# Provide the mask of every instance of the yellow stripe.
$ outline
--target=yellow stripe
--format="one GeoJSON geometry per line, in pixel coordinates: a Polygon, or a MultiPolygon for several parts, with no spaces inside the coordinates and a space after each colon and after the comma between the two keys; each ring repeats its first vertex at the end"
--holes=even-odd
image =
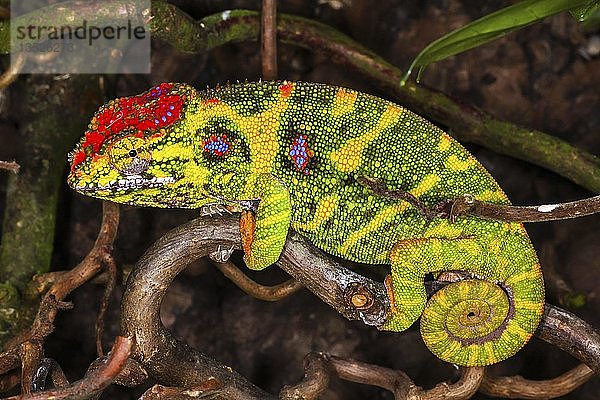
{"type": "Polygon", "coordinates": [[[452,341],[446,349],[438,357],[445,360],[451,358],[450,356],[455,354],[461,350],[461,346],[458,342],[452,341]]]}
{"type": "Polygon", "coordinates": [[[490,364],[494,363],[496,359],[494,352],[493,342],[489,341],[483,344],[483,349],[486,355],[486,361],[489,365],[490,364]]]}
{"type": "Polygon", "coordinates": [[[457,248],[471,255],[477,256],[477,255],[481,254],[481,248],[478,243],[474,240],[457,240],[456,243],[457,248]]]}
{"type": "Polygon", "coordinates": [[[301,229],[307,231],[313,231],[317,229],[321,224],[325,222],[332,217],[337,205],[339,198],[337,195],[332,194],[321,198],[318,203],[317,208],[311,221],[304,223],[300,223],[294,224],[293,229],[301,229]]]}
{"type": "Polygon", "coordinates": [[[446,219],[437,224],[433,224],[427,229],[423,235],[425,237],[438,237],[451,238],[459,236],[462,232],[462,229],[455,224],[451,224],[446,219]]]}
{"type": "Polygon", "coordinates": [[[446,331],[444,330],[437,330],[439,331],[432,332],[428,332],[428,334],[424,336],[423,337],[424,342],[433,345],[443,341],[448,340],[448,335],[446,331]]]}
{"type": "Polygon", "coordinates": [[[360,136],[349,140],[338,150],[334,150],[331,154],[331,159],[336,167],[342,172],[351,172],[357,169],[361,162],[363,157],[363,150],[386,129],[396,123],[403,112],[402,108],[390,104],[380,118],[377,124],[374,128],[360,136]]]}
{"type": "Polygon", "coordinates": [[[506,195],[499,189],[498,190],[490,191],[492,190],[487,190],[475,196],[477,200],[484,201],[506,201],[507,199],[506,195]]]}
{"type": "Polygon", "coordinates": [[[502,242],[500,238],[493,238],[488,242],[487,249],[487,250],[494,254],[498,255],[500,253],[502,242]]]}
{"type": "Polygon", "coordinates": [[[526,331],[518,325],[516,324],[509,324],[507,327],[507,331],[516,334],[520,337],[523,342],[526,342],[531,338],[532,334],[526,331]]]}
{"type": "Polygon", "coordinates": [[[537,280],[539,276],[539,272],[535,270],[527,270],[511,276],[506,279],[506,284],[511,285],[526,280],[537,280]]]}
{"type": "Polygon", "coordinates": [[[445,164],[446,168],[453,171],[464,171],[471,167],[473,167],[477,165],[475,160],[471,157],[469,157],[465,160],[461,160],[455,155],[451,155],[446,159],[445,164]]]}
{"type": "Polygon", "coordinates": [[[349,91],[345,89],[339,89],[336,95],[331,113],[333,117],[338,117],[354,110],[355,106],[355,102],[357,98],[357,92],[349,91]]]}
{"type": "Polygon", "coordinates": [[[477,363],[481,349],[476,345],[470,345],[465,349],[463,349],[463,351],[468,350],[469,354],[468,366],[469,365],[475,365],[479,364],[477,363]]]}
{"type": "Polygon", "coordinates": [[[442,133],[440,140],[438,144],[438,149],[440,152],[444,152],[448,150],[449,150],[450,147],[452,142],[452,138],[447,134],[446,133],[442,133]]]}
{"type": "Polygon", "coordinates": [[[192,126],[202,127],[206,125],[207,121],[215,117],[226,117],[234,123],[246,138],[249,144],[252,162],[252,172],[259,174],[271,172],[279,146],[276,133],[279,127],[281,116],[287,109],[289,104],[287,100],[289,96],[280,95],[276,102],[269,107],[263,112],[257,115],[245,116],[241,115],[228,104],[224,102],[211,103],[209,104],[205,103],[199,107],[204,107],[201,111],[190,115],[192,119],[192,126]]]}
{"type": "Polygon", "coordinates": [[[360,240],[383,225],[386,222],[407,209],[409,203],[403,202],[394,204],[385,208],[380,212],[363,228],[350,234],[347,239],[338,249],[343,254],[360,240]]]}
{"type": "MultiPolygon", "coordinates": [[[[345,252],[351,247],[364,237],[377,229],[390,219],[403,212],[408,208],[408,203],[403,202],[386,207],[380,212],[363,228],[350,234],[346,241],[338,248],[338,251],[345,252]]],[[[409,191],[412,194],[417,197],[422,195],[431,189],[440,181],[440,177],[432,174],[425,177],[423,179],[415,188],[409,191]]]]}
{"type": "Polygon", "coordinates": [[[410,190],[410,193],[417,197],[419,197],[430,190],[439,182],[441,178],[436,175],[432,174],[424,177],[415,189],[410,190]]]}
{"type": "Polygon", "coordinates": [[[540,312],[543,307],[543,303],[530,301],[529,300],[515,299],[515,308],[518,309],[524,309],[524,310],[540,312]]]}
{"type": "Polygon", "coordinates": [[[282,220],[282,215],[286,215],[283,213],[276,213],[278,214],[273,214],[262,219],[261,220],[261,226],[270,226],[275,225],[282,220]]]}

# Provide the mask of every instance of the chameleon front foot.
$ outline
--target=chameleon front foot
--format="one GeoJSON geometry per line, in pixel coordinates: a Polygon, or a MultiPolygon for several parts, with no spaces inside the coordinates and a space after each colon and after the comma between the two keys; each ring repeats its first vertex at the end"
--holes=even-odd
{"type": "Polygon", "coordinates": [[[252,244],[254,241],[254,235],[256,227],[256,217],[254,213],[250,211],[242,211],[240,219],[240,232],[241,236],[242,246],[246,257],[251,254],[252,250],[252,244]]]}
{"type": "Polygon", "coordinates": [[[277,261],[284,247],[291,219],[291,209],[290,196],[287,190],[280,181],[273,177],[266,175],[259,175],[253,182],[253,189],[248,197],[252,199],[259,199],[259,201],[250,200],[249,204],[257,204],[256,211],[248,210],[243,210],[241,215],[240,228],[244,253],[244,260],[248,268],[256,270],[264,269],[277,261]]]}

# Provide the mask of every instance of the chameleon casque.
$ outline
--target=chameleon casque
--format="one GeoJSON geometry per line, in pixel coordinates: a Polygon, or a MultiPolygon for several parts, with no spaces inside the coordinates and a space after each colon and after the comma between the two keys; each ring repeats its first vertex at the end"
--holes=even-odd
{"type": "Polygon", "coordinates": [[[469,193],[479,200],[500,204],[510,204],[506,196],[488,172],[460,144],[432,124],[408,110],[376,97],[343,88],[320,84],[283,81],[236,84],[200,92],[185,84],[163,83],[142,94],[110,101],[95,114],[84,137],[70,155],[71,167],[68,182],[77,192],[107,200],[139,206],[199,208],[211,203],[235,206],[255,205],[255,225],[246,228],[245,261],[249,268],[262,269],[278,261],[290,226],[323,251],[353,261],[371,264],[391,264],[391,273],[386,280],[391,306],[382,330],[405,331],[421,316],[421,334],[428,348],[441,359],[464,366],[491,365],[515,354],[532,336],[542,316],[544,301],[544,283],[536,254],[522,224],[489,221],[465,216],[451,223],[447,218],[426,219],[412,203],[380,196],[361,182],[361,177],[379,181],[388,188],[408,192],[428,207],[469,193]],[[462,279],[447,285],[427,300],[424,283],[427,273],[437,275],[443,271],[461,271],[462,279]]]}

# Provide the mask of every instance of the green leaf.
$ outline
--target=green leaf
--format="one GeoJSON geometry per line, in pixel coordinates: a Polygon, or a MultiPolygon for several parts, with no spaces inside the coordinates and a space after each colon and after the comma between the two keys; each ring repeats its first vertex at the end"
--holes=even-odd
{"type": "Polygon", "coordinates": [[[584,22],[588,20],[592,16],[600,10],[600,0],[591,0],[593,1],[588,0],[588,3],[582,6],[573,8],[569,11],[574,18],[580,22],[584,22]]]}
{"type": "Polygon", "coordinates": [[[511,32],[536,22],[544,18],[563,11],[579,9],[590,5],[590,0],[526,0],[497,11],[472,22],[465,26],[449,33],[431,43],[423,50],[417,56],[402,79],[401,86],[405,83],[415,67],[419,68],[417,81],[426,66],[432,63],[497,39],[511,32]]]}
{"type": "Polygon", "coordinates": [[[573,17],[582,23],[584,30],[590,31],[600,28],[600,1],[596,0],[597,1],[590,1],[588,5],[576,8],[571,10],[570,12],[573,17]]]}

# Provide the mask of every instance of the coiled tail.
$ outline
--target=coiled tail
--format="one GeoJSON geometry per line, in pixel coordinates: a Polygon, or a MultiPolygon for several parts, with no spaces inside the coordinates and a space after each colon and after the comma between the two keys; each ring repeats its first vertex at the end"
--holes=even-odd
{"type": "Polygon", "coordinates": [[[384,329],[405,330],[420,316],[421,320],[420,327],[422,338],[431,352],[441,359],[461,366],[484,366],[499,362],[513,355],[527,343],[535,331],[543,314],[544,300],[544,288],[542,275],[535,253],[531,251],[523,251],[523,246],[531,247],[524,230],[516,229],[497,236],[494,240],[467,237],[454,239],[429,238],[402,243],[395,247],[391,254],[392,270],[390,293],[393,297],[392,308],[384,329]],[[462,278],[446,285],[427,300],[423,280],[427,273],[439,274],[445,271],[460,271],[456,275],[462,278]],[[483,244],[491,246],[482,249],[483,244]]]}

